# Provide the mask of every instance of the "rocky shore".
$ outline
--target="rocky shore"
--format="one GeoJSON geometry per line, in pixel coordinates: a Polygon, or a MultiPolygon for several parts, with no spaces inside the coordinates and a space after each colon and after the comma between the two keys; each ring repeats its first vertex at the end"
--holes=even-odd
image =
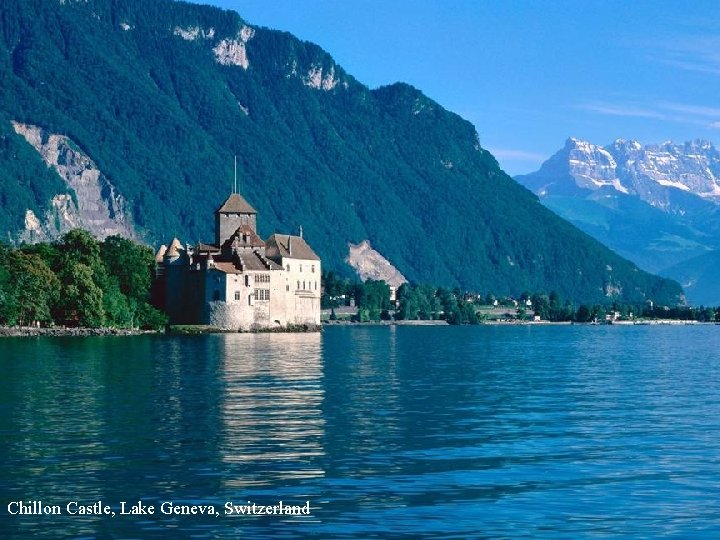
{"type": "Polygon", "coordinates": [[[27,337],[50,336],[54,337],[69,336],[131,336],[157,332],[150,331],[112,328],[75,328],[53,327],[44,328],[42,327],[0,327],[0,337],[27,337]]]}

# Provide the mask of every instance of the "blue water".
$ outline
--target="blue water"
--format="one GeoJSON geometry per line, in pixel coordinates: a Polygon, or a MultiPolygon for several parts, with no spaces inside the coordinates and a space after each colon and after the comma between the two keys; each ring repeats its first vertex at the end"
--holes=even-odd
{"type": "Polygon", "coordinates": [[[562,538],[604,537],[718,537],[720,528],[720,326],[648,327],[331,327],[321,334],[212,335],[199,337],[5,338],[0,343],[0,537],[253,538],[523,537],[562,538]],[[8,502],[34,500],[64,508],[72,500],[86,505],[101,500],[118,512],[120,503],[212,505],[222,514],[225,503],[311,504],[311,516],[70,516],[8,515],[8,502]]]}

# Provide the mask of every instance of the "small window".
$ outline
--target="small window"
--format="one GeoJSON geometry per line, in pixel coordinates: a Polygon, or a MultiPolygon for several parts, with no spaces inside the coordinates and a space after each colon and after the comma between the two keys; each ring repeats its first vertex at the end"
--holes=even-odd
{"type": "Polygon", "coordinates": [[[298,279],[297,283],[297,287],[295,288],[300,289],[300,282],[298,279]]]}
{"type": "Polygon", "coordinates": [[[299,271],[302,272],[302,264],[300,264],[299,267],[299,271]]]}
{"type": "Polygon", "coordinates": [[[306,283],[307,282],[303,281],[303,290],[306,290],[306,283]]]}
{"type": "Polygon", "coordinates": [[[236,291],[234,295],[235,300],[238,301],[240,300],[240,291],[236,291]]]}
{"type": "Polygon", "coordinates": [[[287,272],[290,272],[290,264],[287,264],[286,268],[287,272]]]}
{"type": "Polygon", "coordinates": [[[250,277],[251,276],[247,275],[245,277],[245,286],[250,286],[250,277]]]}
{"type": "Polygon", "coordinates": [[[289,284],[287,284],[286,287],[286,291],[289,292],[290,288],[289,289],[289,284]]]}
{"type": "Polygon", "coordinates": [[[315,272],[315,268],[314,265],[311,265],[311,273],[314,273],[315,272]]]}
{"type": "Polygon", "coordinates": [[[317,292],[318,285],[317,287],[317,282],[316,280],[314,286],[315,284],[315,289],[317,292]]]}

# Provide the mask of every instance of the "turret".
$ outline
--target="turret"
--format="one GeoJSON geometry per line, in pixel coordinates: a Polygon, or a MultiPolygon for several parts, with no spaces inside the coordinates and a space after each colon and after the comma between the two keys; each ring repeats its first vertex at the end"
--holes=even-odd
{"type": "Polygon", "coordinates": [[[256,218],[257,212],[243,197],[236,193],[232,193],[221,207],[216,210],[215,215],[215,243],[219,247],[235,233],[241,226],[246,225],[251,229],[253,233],[256,233],[256,218]]]}

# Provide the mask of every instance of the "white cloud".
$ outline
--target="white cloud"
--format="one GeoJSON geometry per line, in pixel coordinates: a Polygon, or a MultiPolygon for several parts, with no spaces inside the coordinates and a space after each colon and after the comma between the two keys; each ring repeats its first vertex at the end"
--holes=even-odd
{"type": "Polygon", "coordinates": [[[604,103],[586,103],[577,106],[579,108],[605,115],[663,119],[666,118],[662,113],[633,105],[612,104],[604,103]]]}
{"type": "Polygon", "coordinates": [[[577,108],[604,115],[644,118],[662,120],[669,122],[716,128],[720,127],[720,108],[698,104],[689,104],[659,101],[655,102],[644,102],[640,106],[637,100],[626,103],[606,103],[598,102],[578,104],[577,108]]]}

